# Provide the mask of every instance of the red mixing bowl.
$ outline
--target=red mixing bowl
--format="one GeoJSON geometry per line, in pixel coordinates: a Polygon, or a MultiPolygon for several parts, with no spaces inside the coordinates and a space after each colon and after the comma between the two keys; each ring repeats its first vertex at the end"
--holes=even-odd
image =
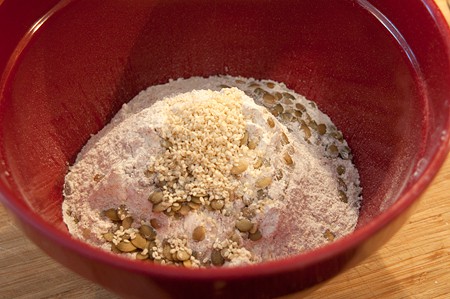
{"type": "Polygon", "coordinates": [[[392,0],[202,1],[154,1],[136,0],[118,1],[84,0],[43,1],[5,0],[0,5],[0,66],[0,200],[12,213],[25,234],[54,259],[83,276],[125,297],[186,298],[230,297],[235,298],[268,298],[302,290],[331,277],[343,269],[355,265],[389,239],[405,221],[410,211],[443,162],[449,150],[450,52],[449,28],[432,0],[392,0]],[[166,82],[170,78],[217,75],[226,74],[280,81],[318,104],[342,130],[354,153],[354,161],[360,172],[364,199],[356,232],[319,249],[286,259],[237,268],[185,269],[140,262],[111,255],[71,238],[61,217],[62,187],[65,173],[88,138],[104,126],[122,105],[147,86],[166,82]]]}

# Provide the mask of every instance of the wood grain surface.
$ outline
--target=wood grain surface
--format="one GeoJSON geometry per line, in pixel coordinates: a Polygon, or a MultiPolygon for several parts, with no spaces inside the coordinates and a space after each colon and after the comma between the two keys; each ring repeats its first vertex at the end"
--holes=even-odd
{"type": "MultiPolygon", "coordinates": [[[[350,269],[330,280],[308,291],[307,298],[333,298],[337,299],[364,298],[450,298],[450,157],[448,157],[444,165],[431,185],[423,195],[418,208],[405,226],[383,247],[356,267],[350,269]]],[[[0,205],[0,298],[118,298],[114,294],[84,279],[64,268],[48,257],[23,236],[7,214],[4,208],[0,205]]],[[[449,11],[445,0],[435,0],[448,18],[449,11]]],[[[305,293],[287,296],[286,299],[305,298],[305,293]]]]}

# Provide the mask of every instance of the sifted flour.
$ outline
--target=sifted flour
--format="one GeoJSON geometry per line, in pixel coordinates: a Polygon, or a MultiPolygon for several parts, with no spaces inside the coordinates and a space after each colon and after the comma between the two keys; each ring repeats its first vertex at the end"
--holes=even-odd
{"type": "Polygon", "coordinates": [[[283,84],[268,80],[260,81],[238,77],[217,76],[208,78],[196,77],[171,81],[167,84],[150,87],[125,104],[108,125],[90,139],[81,151],[66,177],[64,190],[63,217],[72,235],[95,246],[140,259],[149,259],[159,263],[194,267],[248,264],[285,257],[316,248],[353,231],[358,218],[361,191],[358,172],[351,161],[351,153],[341,133],[326,115],[319,111],[316,105],[290,90],[283,84]]]}

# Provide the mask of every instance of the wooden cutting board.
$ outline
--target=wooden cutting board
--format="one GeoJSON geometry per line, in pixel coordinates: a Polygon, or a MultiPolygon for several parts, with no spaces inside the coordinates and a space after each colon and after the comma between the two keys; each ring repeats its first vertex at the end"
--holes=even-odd
{"type": "MultiPolygon", "coordinates": [[[[332,298],[336,299],[363,298],[450,298],[450,158],[449,156],[439,173],[423,196],[418,208],[407,224],[382,248],[357,266],[344,272],[332,279],[308,291],[307,298],[332,298]]],[[[6,213],[5,209],[0,204],[0,299],[23,298],[118,298],[115,295],[67,270],[49,258],[24,237],[6,213]]],[[[436,0],[446,16],[450,16],[445,0],[436,0]]],[[[285,297],[291,299],[304,298],[305,293],[285,297]]]]}

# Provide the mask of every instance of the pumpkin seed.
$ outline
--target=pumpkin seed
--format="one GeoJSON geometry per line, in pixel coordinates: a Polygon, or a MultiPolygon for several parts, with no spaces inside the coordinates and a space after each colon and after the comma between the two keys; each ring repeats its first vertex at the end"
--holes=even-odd
{"type": "Polygon", "coordinates": [[[176,254],[176,259],[177,257],[178,261],[186,261],[190,259],[191,255],[187,252],[183,250],[179,250],[176,254]]]}
{"type": "Polygon", "coordinates": [[[188,260],[183,261],[183,266],[187,268],[193,267],[192,266],[192,262],[189,258],[188,260]]]}
{"type": "Polygon", "coordinates": [[[293,117],[292,113],[289,113],[285,112],[287,113],[282,113],[280,117],[281,117],[281,119],[287,122],[293,121],[294,115],[293,117]]]}
{"type": "Polygon", "coordinates": [[[102,179],[103,177],[104,179],[104,175],[100,174],[96,174],[93,178],[94,181],[97,182],[101,181],[102,179]]]}
{"type": "Polygon", "coordinates": [[[149,258],[149,256],[150,255],[146,254],[145,255],[140,252],[139,251],[136,255],[136,259],[139,260],[145,260],[149,258]]]}
{"type": "Polygon", "coordinates": [[[164,258],[165,258],[170,261],[174,260],[173,259],[172,255],[170,251],[171,251],[171,246],[169,244],[165,244],[163,247],[163,254],[164,258]]]}
{"type": "Polygon", "coordinates": [[[299,120],[302,116],[303,114],[304,113],[299,110],[295,110],[294,112],[294,116],[298,118],[299,120]]]}
{"type": "Polygon", "coordinates": [[[168,208],[168,204],[164,202],[161,202],[155,205],[153,205],[152,210],[153,212],[158,213],[162,212],[168,208]]]}
{"type": "Polygon", "coordinates": [[[238,161],[234,163],[233,167],[231,169],[231,174],[236,175],[238,175],[242,173],[246,170],[247,170],[248,166],[248,162],[247,161],[243,159],[239,159],[238,161]]]}
{"type": "Polygon", "coordinates": [[[220,84],[219,86],[221,89],[226,88],[232,88],[229,86],[224,84],[220,84]]]}
{"type": "Polygon", "coordinates": [[[178,212],[181,208],[181,205],[177,202],[176,202],[172,204],[171,208],[174,212],[178,212]]]}
{"type": "Polygon", "coordinates": [[[249,233],[249,239],[253,241],[257,241],[261,239],[262,238],[262,234],[261,234],[260,230],[256,230],[256,232],[254,233],[249,233]]]}
{"type": "Polygon", "coordinates": [[[305,121],[301,120],[300,128],[303,132],[305,136],[305,140],[308,140],[311,136],[312,135],[311,132],[310,128],[308,126],[305,121]]]}
{"type": "Polygon", "coordinates": [[[131,242],[127,242],[121,241],[116,245],[118,250],[120,250],[122,252],[132,252],[136,250],[137,249],[131,242]]]}
{"type": "Polygon", "coordinates": [[[129,216],[125,217],[122,221],[122,226],[125,230],[126,229],[130,228],[134,220],[131,216],[129,216]]]}
{"type": "Polygon", "coordinates": [[[238,233],[234,232],[230,235],[229,240],[232,240],[230,241],[234,242],[238,244],[240,244],[241,240],[241,239],[238,233]]]}
{"type": "Polygon", "coordinates": [[[325,124],[321,124],[317,125],[317,130],[320,135],[325,135],[327,130],[327,128],[325,124]]]}
{"type": "Polygon", "coordinates": [[[347,191],[347,186],[343,179],[342,178],[338,178],[338,182],[340,187],[345,191],[347,191]]]}
{"type": "Polygon", "coordinates": [[[281,132],[281,136],[282,144],[285,145],[289,144],[290,143],[289,139],[285,133],[283,132],[281,132]]]}
{"type": "Polygon", "coordinates": [[[153,228],[156,229],[157,229],[161,228],[161,224],[159,220],[155,218],[151,218],[153,219],[150,219],[150,223],[153,228]]]}
{"type": "Polygon", "coordinates": [[[247,131],[246,131],[243,136],[241,140],[240,141],[240,146],[246,145],[248,142],[248,140],[249,136],[247,131]]]}
{"type": "Polygon", "coordinates": [[[193,230],[192,237],[193,239],[198,242],[204,240],[205,238],[206,231],[204,226],[198,226],[193,230]]]}
{"type": "Polygon", "coordinates": [[[191,196],[191,202],[198,204],[202,204],[202,202],[200,198],[201,197],[195,196],[191,196]]]}
{"type": "Polygon", "coordinates": [[[340,175],[341,175],[345,173],[346,169],[343,165],[339,165],[339,167],[338,165],[336,169],[339,176],[340,175]]]}
{"type": "Polygon", "coordinates": [[[285,98],[281,101],[283,104],[289,105],[289,106],[293,104],[293,101],[291,99],[285,98]]]}
{"type": "Polygon", "coordinates": [[[266,82],[266,86],[271,89],[273,89],[275,86],[276,85],[272,82],[266,82]]]}
{"type": "Polygon", "coordinates": [[[318,131],[318,126],[315,120],[309,120],[308,125],[309,127],[316,131],[318,131]]]}
{"type": "Polygon", "coordinates": [[[250,231],[253,225],[253,223],[249,220],[245,218],[238,220],[235,225],[238,230],[242,232],[246,232],[250,231]]]}
{"type": "Polygon", "coordinates": [[[305,106],[299,103],[296,103],[295,108],[300,111],[303,112],[307,111],[306,110],[305,106]]]}
{"type": "Polygon", "coordinates": [[[283,92],[282,94],[284,98],[291,99],[291,100],[295,100],[295,97],[291,94],[287,92],[283,92]]]}
{"type": "Polygon", "coordinates": [[[254,150],[257,146],[257,141],[255,139],[251,139],[248,143],[248,148],[252,150],[254,150]]]}
{"type": "Polygon", "coordinates": [[[114,234],[112,232],[108,232],[104,234],[103,235],[104,239],[109,242],[111,242],[113,239],[114,238],[114,234]]]}
{"type": "Polygon", "coordinates": [[[197,204],[197,203],[191,201],[192,202],[188,202],[187,206],[188,205],[191,209],[196,210],[200,208],[201,206],[201,204],[197,204]]]}
{"type": "Polygon", "coordinates": [[[189,204],[183,204],[181,207],[181,208],[178,212],[180,215],[185,216],[188,214],[191,209],[188,205],[189,204]]]}
{"type": "Polygon", "coordinates": [[[140,249],[145,249],[147,244],[147,240],[141,234],[137,233],[134,239],[131,239],[131,243],[136,247],[140,249]]]}
{"type": "Polygon", "coordinates": [[[258,189],[262,189],[268,187],[272,182],[272,178],[270,177],[260,177],[256,182],[256,186],[258,189]]]}
{"type": "Polygon", "coordinates": [[[336,155],[338,152],[338,147],[334,144],[330,145],[330,147],[329,145],[328,150],[331,154],[336,155]]]}
{"type": "Polygon", "coordinates": [[[268,107],[274,106],[277,102],[278,101],[275,96],[267,92],[265,92],[262,98],[262,100],[265,106],[270,106],[268,107]]]}
{"type": "Polygon", "coordinates": [[[262,166],[263,162],[263,159],[261,157],[257,157],[255,162],[253,166],[255,168],[253,169],[258,169],[262,166]]]}
{"type": "Polygon", "coordinates": [[[275,105],[271,110],[271,113],[276,117],[280,115],[282,112],[283,114],[284,109],[282,105],[280,104],[275,105]]]}
{"type": "Polygon", "coordinates": [[[213,209],[216,210],[221,210],[224,206],[225,203],[224,200],[220,199],[214,199],[210,204],[213,209]]]}
{"type": "Polygon", "coordinates": [[[334,241],[335,237],[335,234],[333,233],[328,229],[324,232],[324,235],[323,236],[329,241],[334,241]]]}
{"type": "Polygon", "coordinates": [[[214,249],[211,253],[211,261],[214,266],[221,266],[223,265],[225,261],[221,254],[219,250],[214,249]]]}
{"type": "Polygon", "coordinates": [[[283,158],[286,164],[288,165],[292,165],[294,163],[292,158],[290,154],[289,153],[285,152],[283,156],[283,158]]]}
{"type": "MultiPolygon", "coordinates": [[[[150,240],[154,240],[157,234],[153,227],[144,224],[139,227],[139,232],[145,239],[150,240]]],[[[153,219],[151,220],[155,220],[157,219],[153,219]]]]}
{"type": "Polygon", "coordinates": [[[120,219],[116,209],[112,208],[111,208],[104,211],[103,212],[104,215],[112,221],[119,221],[122,219],[120,219]]]}
{"type": "Polygon", "coordinates": [[[341,131],[335,131],[330,134],[330,135],[337,140],[341,142],[343,142],[344,138],[343,140],[343,135],[341,131]]]}
{"type": "Polygon", "coordinates": [[[348,198],[345,192],[341,190],[337,191],[339,192],[339,200],[343,202],[344,203],[348,203],[348,198]]]}
{"type": "Polygon", "coordinates": [[[148,198],[149,201],[155,205],[161,203],[163,200],[163,192],[161,191],[154,191],[153,194],[152,192],[148,198]]]}
{"type": "Polygon", "coordinates": [[[114,243],[111,243],[111,251],[116,254],[119,254],[123,252],[121,251],[120,251],[114,243]]]}
{"type": "Polygon", "coordinates": [[[243,216],[249,218],[251,218],[255,216],[255,212],[252,210],[251,210],[247,207],[243,207],[241,210],[243,216]]]}

